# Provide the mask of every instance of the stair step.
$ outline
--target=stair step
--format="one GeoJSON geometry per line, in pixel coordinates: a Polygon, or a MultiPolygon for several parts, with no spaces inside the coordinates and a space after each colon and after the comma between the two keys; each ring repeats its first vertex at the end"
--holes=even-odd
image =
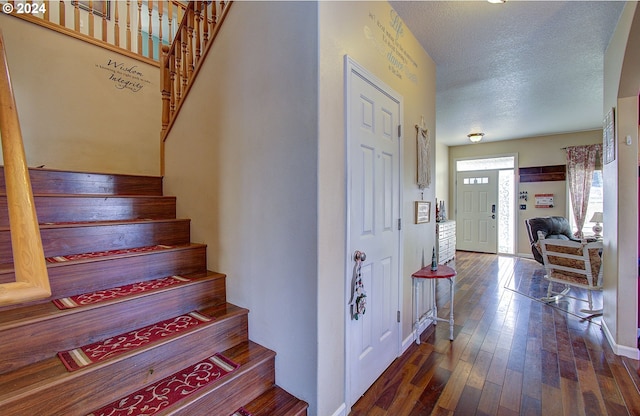
{"type": "Polygon", "coordinates": [[[251,416],[305,416],[307,413],[308,404],[290,394],[278,386],[274,386],[263,393],[251,402],[243,406],[243,409],[250,413],[251,416]]]}
{"type": "Polygon", "coordinates": [[[275,352],[265,348],[251,341],[247,341],[230,348],[221,353],[226,357],[241,366],[229,376],[192,394],[186,398],[156,414],[160,416],[227,415],[231,415],[234,411],[242,406],[247,400],[251,401],[273,386],[275,381],[275,352]]]}
{"type": "MultiPolygon", "coordinates": [[[[162,195],[162,177],[138,175],[132,175],[97,173],[76,172],[37,168],[29,168],[29,174],[33,192],[37,194],[81,194],[134,195],[162,195]]],[[[0,166],[0,193],[5,193],[4,167],[0,166]]]]}
{"type": "MultiPolygon", "coordinates": [[[[165,219],[163,220],[152,220],[96,222],[65,224],[47,224],[41,225],[41,235],[45,256],[50,257],[110,250],[118,250],[155,245],[173,245],[188,244],[190,240],[190,219],[165,219]]],[[[9,228],[2,228],[0,232],[0,264],[11,264],[13,260],[11,237],[9,228]]]]}
{"type": "MultiPolygon", "coordinates": [[[[75,295],[133,283],[144,280],[150,280],[172,275],[190,275],[206,273],[206,245],[200,244],[188,244],[169,249],[145,253],[121,255],[90,260],[76,261],[47,264],[53,296],[50,298],[33,303],[42,303],[56,298],[67,297],[75,295]],[[89,278],[92,276],[100,276],[100,278],[89,278]]],[[[15,281],[15,274],[13,268],[9,268],[0,268],[0,283],[15,281]]],[[[0,311],[10,309],[14,307],[1,307],[0,311]]]]}
{"type": "Polygon", "coordinates": [[[0,373],[11,371],[54,356],[60,351],[72,349],[97,340],[110,337],[197,309],[201,310],[207,306],[226,305],[225,286],[225,278],[223,274],[210,272],[207,276],[195,278],[190,282],[175,286],[168,287],[71,309],[60,309],[51,302],[7,310],[0,314],[0,339],[10,339],[16,341],[11,343],[0,343],[0,373]],[[60,336],[58,332],[60,328],[64,328],[64,336],[60,336]]]}
{"type": "MultiPolygon", "coordinates": [[[[270,357],[273,363],[273,353],[259,346],[251,347],[247,341],[247,310],[228,304],[201,310],[216,320],[210,325],[199,327],[171,339],[163,340],[135,351],[128,352],[104,362],[69,372],[56,356],[0,376],[0,414],[13,415],[23,414],[52,415],[85,415],[92,409],[103,406],[140,388],[157,382],[185,367],[185,363],[195,363],[222,351],[225,356],[244,367],[243,372],[238,369],[233,373],[246,373],[270,357]],[[238,346],[244,346],[244,350],[238,350],[238,346]]],[[[261,373],[255,370],[252,375],[261,373]]]]}
{"type": "MultiPolygon", "coordinates": [[[[126,220],[135,219],[165,219],[176,218],[175,197],[169,196],[125,196],[117,195],[113,196],[97,195],[54,195],[34,194],[34,198],[38,219],[42,223],[76,222],[126,220]]],[[[7,213],[7,200],[5,195],[0,195],[0,212],[7,213]]],[[[8,215],[0,215],[0,227],[8,227],[8,215]]]]}

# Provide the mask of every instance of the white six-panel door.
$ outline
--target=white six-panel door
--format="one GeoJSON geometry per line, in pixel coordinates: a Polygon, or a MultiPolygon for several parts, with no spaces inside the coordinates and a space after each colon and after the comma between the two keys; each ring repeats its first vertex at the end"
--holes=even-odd
{"type": "MultiPolygon", "coordinates": [[[[398,302],[400,259],[400,234],[398,223],[400,216],[400,143],[398,127],[400,123],[400,102],[366,77],[358,67],[349,66],[350,70],[348,75],[348,159],[349,181],[348,185],[349,213],[349,254],[351,261],[356,250],[366,253],[366,260],[362,263],[361,274],[367,297],[367,306],[365,314],[356,320],[350,317],[347,326],[347,357],[349,368],[349,398],[351,405],[366,391],[399,354],[399,341],[398,302]]],[[[349,267],[347,279],[351,281],[355,261],[349,267]]]]}
{"type": "Polygon", "coordinates": [[[497,253],[497,229],[498,207],[497,201],[498,189],[498,170],[484,170],[482,171],[472,171],[458,172],[457,177],[456,226],[457,230],[456,243],[456,249],[476,252],[497,253]]]}

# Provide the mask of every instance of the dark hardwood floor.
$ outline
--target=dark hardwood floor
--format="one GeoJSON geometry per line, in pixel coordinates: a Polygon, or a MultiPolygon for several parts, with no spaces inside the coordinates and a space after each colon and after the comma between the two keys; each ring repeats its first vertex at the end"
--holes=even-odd
{"type": "MultiPolygon", "coordinates": [[[[546,416],[609,415],[640,415],[640,378],[636,373],[640,362],[614,355],[600,326],[531,299],[504,287],[514,273],[531,273],[542,266],[532,260],[476,253],[458,252],[454,265],[457,271],[455,299],[455,341],[448,340],[448,325],[443,323],[427,328],[421,338],[421,345],[412,344],[387,370],[352,408],[350,416],[487,415],[542,415],[546,416]]],[[[448,282],[441,282],[436,290],[440,317],[447,317],[449,312],[448,282]]]]}

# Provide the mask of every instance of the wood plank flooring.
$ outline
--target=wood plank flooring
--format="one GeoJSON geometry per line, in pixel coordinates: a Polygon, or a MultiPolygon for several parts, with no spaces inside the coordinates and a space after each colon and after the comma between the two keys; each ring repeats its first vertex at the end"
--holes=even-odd
{"type": "MultiPolygon", "coordinates": [[[[428,328],[421,336],[421,345],[412,344],[402,356],[397,359],[352,408],[350,416],[489,415],[542,415],[549,416],[640,415],[638,361],[614,355],[599,325],[578,318],[504,288],[514,274],[529,273],[542,266],[532,260],[485,254],[458,252],[454,265],[457,270],[455,301],[455,341],[448,341],[448,325],[444,323],[428,328]]],[[[440,317],[447,317],[449,312],[448,281],[436,287],[440,317]]]]}

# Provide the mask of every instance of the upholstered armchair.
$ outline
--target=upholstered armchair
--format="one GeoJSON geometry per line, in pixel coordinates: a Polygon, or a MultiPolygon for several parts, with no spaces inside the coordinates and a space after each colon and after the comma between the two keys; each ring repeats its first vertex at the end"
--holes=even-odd
{"type": "Polygon", "coordinates": [[[544,265],[542,254],[538,242],[540,232],[542,237],[548,239],[555,239],[580,242],[581,241],[573,237],[569,221],[565,217],[555,216],[550,216],[546,217],[538,217],[525,220],[526,227],[531,246],[532,253],[535,259],[540,263],[544,265]]]}
{"type": "Polygon", "coordinates": [[[541,252],[546,273],[544,278],[549,281],[547,296],[540,300],[547,302],[555,301],[564,296],[588,303],[588,308],[580,311],[593,316],[602,314],[602,309],[593,309],[592,291],[602,291],[603,274],[602,261],[602,251],[603,245],[601,241],[583,242],[560,239],[547,239],[542,232],[538,232],[538,245],[541,252]],[[587,291],[587,299],[570,295],[571,288],[580,288],[587,291]],[[554,282],[565,285],[564,289],[559,292],[552,291],[554,282]]]}

